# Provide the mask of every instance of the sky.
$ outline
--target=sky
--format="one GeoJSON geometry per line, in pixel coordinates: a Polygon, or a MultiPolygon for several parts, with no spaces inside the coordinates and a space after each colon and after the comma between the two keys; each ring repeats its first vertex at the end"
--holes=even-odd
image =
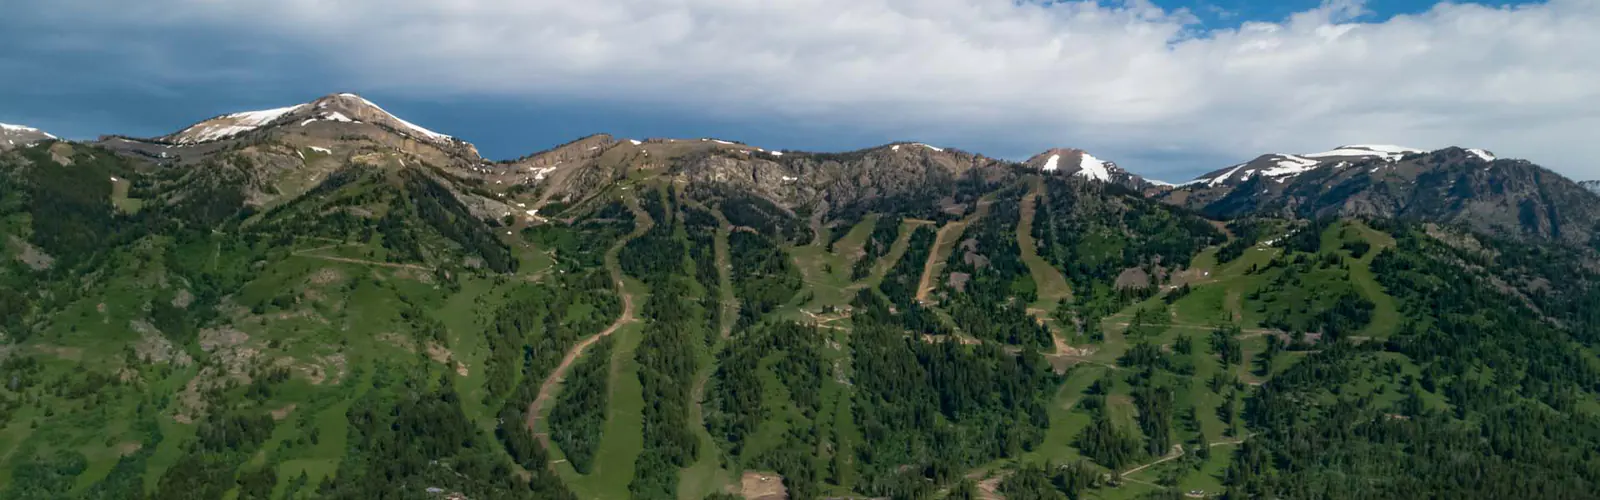
{"type": "Polygon", "coordinates": [[[34,126],[63,137],[89,139],[104,134],[159,136],[215,115],[291,105],[336,92],[357,92],[412,122],[473,142],[490,159],[512,158],[597,132],[627,137],[720,137],[778,149],[837,151],[914,140],[1018,161],[1053,147],[1079,147],[1148,177],[1179,181],[1269,152],[1315,152],[1347,144],[1393,144],[1428,149],[1457,145],[1528,159],[1579,180],[1600,177],[1600,32],[1600,0],[1445,2],[1418,0],[782,0],[141,0],[7,0],[0,18],[0,122],[34,126]]]}

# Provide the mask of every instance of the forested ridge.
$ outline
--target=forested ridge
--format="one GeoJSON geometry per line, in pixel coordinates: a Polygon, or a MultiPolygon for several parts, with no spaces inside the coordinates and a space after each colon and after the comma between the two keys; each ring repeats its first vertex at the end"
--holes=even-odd
{"type": "MultiPolygon", "coordinates": [[[[768,188],[682,180],[698,164],[669,158],[662,169],[619,164],[614,177],[583,197],[540,204],[538,189],[497,187],[423,163],[329,160],[313,179],[283,173],[250,147],[323,155],[263,138],[190,165],[159,165],[92,146],[46,142],[0,156],[0,497],[11,499],[622,498],[1062,498],[1592,498],[1600,483],[1600,260],[1594,248],[1491,236],[1450,224],[1354,218],[1286,219],[1263,213],[1215,221],[1119,187],[1000,164],[926,175],[913,187],[833,207],[788,206],[768,188]],[[1034,249],[1053,275],[1025,264],[1018,230],[1029,216],[1034,249]],[[1043,276],[1070,287],[1053,310],[1038,305],[1043,276]]],[[[843,155],[772,155],[775,166],[888,156],[872,151],[843,155]]]]}

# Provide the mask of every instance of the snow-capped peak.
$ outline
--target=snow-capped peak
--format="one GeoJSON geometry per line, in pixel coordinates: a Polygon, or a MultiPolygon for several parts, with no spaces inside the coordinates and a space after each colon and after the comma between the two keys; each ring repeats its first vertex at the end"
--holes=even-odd
{"type": "Polygon", "coordinates": [[[1118,181],[1112,177],[1119,174],[1119,170],[1113,163],[1102,160],[1087,152],[1080,149],[1066,148],[1054,148],[1035,156],[1025,163],[1044,172],[1060,173],[1067,175],[1073,175],[1104,182],[1111,182],[1118,181]]]}
{"type": "Polygon", "coordinates": [[[338,122],[356,124],[364,123],[381,125],[401,134],[421,140],[443,143],[454,141],[452,137],[435,132],[395,116],[371,101],[352,93],[341,93],[320,98],[308,103],[279,108],[228,114],[200,122],[165,138],[172,143],[191,144],[227,139],[280,122],[309,126],[317,122],[338,122]]]}
{"type": "Polygon", "coordinates": [[[890,146],[891,151],[899,151],[902,146],[915,146],[925,148],[932,151],[939,152],[943,152],[945,149],[924,143],[897,143],[890,146]]]}
{"type": "Polygon", "coordinates": [[[1482,149],[1473,148],[1465,150],[1477,156],[1484,161],[1489,162],[1495,161],[1496,157],[1493,153],[1482,149]]]}
{"type": "Polygon", "coordinates": [[[56,137],[39,129],[25,126],[2,123],[0,123],[0,131],[28,133],[38,134],[50,139],[56,139],[56,137]]]}
{"type": "Polygon", "coordinates": [[[1186,184],[1204,184],[1208,186],[1216,186],[1220,184],[1244,182],[1257,175],[1280,180],[1321,168],[1341,168],[1356,162],[1375,159],[1387,163],[1398,162],[1408,154],[1421,153],[1425,150],[1400,146],[1375,144],[1343,145],[1328,151],[1300,154],[1267,154],[1248,162],[1235,165],[1204,175],[1186,184]]]}
{"type": "Polygon", "coordinates": [[[389,113],[377,104],[358,95],[350,93],[340,93],[339,97],[351,98],[355,99],[392,119],[403,129],[402,132],[414,132],[427,138],[444,141],[448,141],[453,139],[452,137],[435,132],[402,119],[392,113],[389,113]]]}
{"type": "Polygon", "coordinates": [[[1425,152],[1424,150],[1392,145],[1378,145],[1369,144],[1365,145],[1352,145],[1342,146],[1330,151],[1298,155],[1307,158],[1352,157],[1376,157],[1388,161],[1396,161],[1408,154],[1425,152]]]}

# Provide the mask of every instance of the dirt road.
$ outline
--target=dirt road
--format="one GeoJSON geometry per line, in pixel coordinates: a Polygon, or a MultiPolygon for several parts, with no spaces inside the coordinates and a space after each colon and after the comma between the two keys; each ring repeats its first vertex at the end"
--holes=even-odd
{"type": "MultiPolygon", "coordinates": [[[[634,213],[636,223],[634,230],[626,237],[620,240],[609,249],[605,257],[606,266],[623,301],[623,310],[617,320],[601,332],[581,340],[569,350],[562,360],[541,385],[538,395],[529,405],[526,415],[526,424],[530,431],[535,431],[537,422],[545,406],[554,395],[564,378],[566,373],[588,348],[601,339],[614,333],[622,327],[637,320],[635,310],[635,297],[626,290],[619,261],[620,252],[629,241],[642,235],[653,226],[653,222],[648,214],[638,207],[636,203],[631,202],[627,204],[634,213]]],[[[547,441],[547,437],[540,438],[547,441]]]]}
{"type": "Polygon", "coordinates": [[[916,293],[916,300],[925,303],[934,290],[938,278],[951,251],[953,251],[968,226],[985,216],[993,200],[987,196],[980,200],[974,213],[966,219],[948,223],[938,231],[935,241],[926,260],[916,293]]]}

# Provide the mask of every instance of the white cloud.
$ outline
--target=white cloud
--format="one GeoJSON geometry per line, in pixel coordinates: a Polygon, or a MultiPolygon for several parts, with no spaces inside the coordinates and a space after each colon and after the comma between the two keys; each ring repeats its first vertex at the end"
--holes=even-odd
{"type": "MultiPolygon", "coordinates": [[[[1579,177],[1599,175],[1600,59],[1600,1],[1560,0],[1512,8],[1442,3],[1424,13],[1367,22],[1361,0],[1334,0],[1276,23],[1249,22],[1236,29],[1205,31],[1188,11],[1165,11],[1141,0],[1102,6],[1093,2],[1036,3],[1002,0],[467,0],[444,2],[433,0],[150,0],[140,9],[98,9],[100,16],[154,16],[140,21],[223,29],[268,43],[304,43],[372,88],[408,92],[595,98],[648,105],[686,106],[732,117],[777,117],[857,126],[896,136],[946,143],[1005,144],[1021,155],[1051,146],[1084,146],[1109,159],[1189,151],[1202,158],[1246,158],[1265,151],[1316,151],[1346,143],[1398,143],[1429,147],[1460,145],[1487,148],[1504,157],[1526,157],[1579,177]]],[[[1219,165],[1172,165],[1190,174],[1219,165]]]]}

